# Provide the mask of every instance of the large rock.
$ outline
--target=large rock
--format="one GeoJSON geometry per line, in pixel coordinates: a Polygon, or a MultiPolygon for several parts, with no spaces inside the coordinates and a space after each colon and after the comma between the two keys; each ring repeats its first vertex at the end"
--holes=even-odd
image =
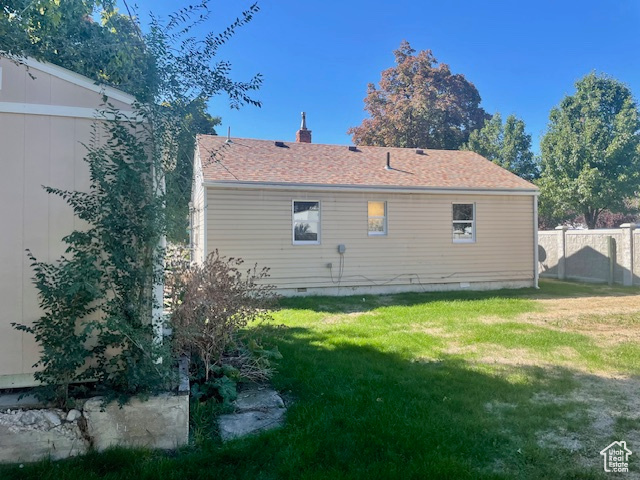
{"type": "Polygon", "coordinates": [[[68,422],[62,423],[60,416],[64,412],[48,410],[10,410],[4,413],[0,413],[0,462],[24,462],[35,461],[45,458],[59,459],[86,453],[89,444],[83,438],[77,422],[68,422]]]}
{"type": "Polygon", "coordinates": [[[264,388],[266,389],[250,389],[240,392],[235,402],[236,412],[258,411],[262,411],[270,409],[284,409],[285,407],[283,400],[277,392],[273,390],[264,388]]]}
{"type": "Polygon", "coordinates": [[[283,425],[286,409],[283,401],[279,394],[272,389],[253,387],[240,391],[234,405],[237,413],[221,415],[218,419],[219,432],[222,440],[226,441],[272,429],[283,425]]]}
{"type": "Polygon", "coordinates": [[[87,432],[93,443],[94,448],[100,451],[115,445],[122,446],[143,447],[163,449],[174,449],[187,443],[189,430],[189,397],[166,394],[150,398],[146,401],[135,399],[121,407],[115,402],[109,403],[102,412],[102,399],[98,397],[92,398],[85,403],[83,413],[87,423],[87,432]]]}
{"type": "Polygon", "coordinates": [[[286,411],[283,407],[266,411],[249,411],[245,412],[221,415],[218,420],[220,435],[223,441],[226,441],[257,433],[279,427],[284,423],[284,416],[286,411]]]}

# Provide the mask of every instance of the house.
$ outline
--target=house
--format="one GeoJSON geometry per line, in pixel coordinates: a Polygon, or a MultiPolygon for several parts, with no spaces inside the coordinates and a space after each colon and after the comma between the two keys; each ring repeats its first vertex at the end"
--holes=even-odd
{"type": "Polygon", "coordinates": [[[0,219],[4,228],[0,238],[0,306],[0,388],[14,388],[34,385],[33,366],[40,356],[33,335],[15,330],[11,325],[12,321],[28,325],[41,316],[36,289],[32,283],[33,271],[24,250],[30,249],[40,261],[54,261],[64,253],[65,244],[60,240],[74,229],[84,226],[69,207],[61,198],[46,194],[42,185],[74,190],[89,190],[89,171],[83,159],[86,153],[83,143],[88,144],[97,109],[103,104],[103,95],[107,96],[110,103],[124,112],[130,111],[134,98],[118,90],[97,85],[92,80],[54,65],[29,59],[19,65],[0,57],[0,160],[3,170],[0,180],[0,219]]]}
{"type": "Polygon", "coordinates": [[[193,258],[200,262],[216,248],[221,255],[243,258],[249,264],[270,267],[270,281],[282,295],[318,294],[339,295],[384,292],[511,288],[537,286],[537,187],[472,152],[418,149],[313,144],[304,118],[295,142],[274,141],[201,135],[197,138],[192,195],[192,240],[193,258]]]}

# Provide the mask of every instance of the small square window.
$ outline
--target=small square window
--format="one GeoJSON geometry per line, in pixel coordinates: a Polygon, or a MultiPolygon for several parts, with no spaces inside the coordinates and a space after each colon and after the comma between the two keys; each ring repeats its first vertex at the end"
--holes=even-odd
{"type": "Polygon", "coordinates": [[[453,204],[453,242],[458,243],[470,243],[475,242],[475,204],[471,203],[472,204],[453,204]]]}
{"type": "Polygon", "coordinates": [[[387,235],[387,206],[385,201],[368,201],[368,233],[370,236],[381,235],[387,235]]]}
{"type": "Polygon", "coordinates": [[[293,201],[292,211],[293,239],[293,244],[320,244],[320,202],[316,201],[293,201]]]}

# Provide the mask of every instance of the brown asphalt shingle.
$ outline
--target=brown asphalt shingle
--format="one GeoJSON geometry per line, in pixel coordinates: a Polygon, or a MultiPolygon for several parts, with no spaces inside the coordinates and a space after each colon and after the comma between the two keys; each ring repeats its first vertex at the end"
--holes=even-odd
{"type": "Polygon", "coordinates": [[[351,151],[345,146],[286,142],[284,147],[276,146],[274,141],[233,138],[231,143],[226,143],[226,137],[205,135],[200,135],[197,140],[205,181],[224,182],[242,182],[374,187],[492,189],[509,190],[538,190],[535,186],[473,152],[448,150],[424,150],[424,154],[417,154],[415,149],[359,146],[356,152],[351,151]],[[392,170],[385,169],[387,152],[390,153],[392,170]]]}

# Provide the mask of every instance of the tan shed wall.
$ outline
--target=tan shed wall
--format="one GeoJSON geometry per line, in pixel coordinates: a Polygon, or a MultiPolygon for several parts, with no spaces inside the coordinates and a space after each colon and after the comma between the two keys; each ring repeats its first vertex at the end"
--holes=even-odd
{"type": "MultiPolygon", "coordinates": [[[[0,68],[2,68],[2,87],[0,91],[0,102],[7,102],[34,105],[51,105],[69,107],[87,108],[91,109],[98,108],[102,102],[101,95],[91,90],[83,88],[75,84],[41,71],[34,67],[28,70],[23,66],[17,65],[4,58],[0,58],[0,68]]],[[[130,111],[132,105],[110,98],[109,102],[119,109],[130,111]]]]}
{"type": "MultiPolygon", "coordinates": [[[[38,359],[38,349],[32,335],[16,331],[10,324],[14,322],[29,325],[41,315],[36,290],[32,284],[33,271],[24,249],[30,249],[39,261],[53,261],[64,253],[65,246],[60,239],[76,228],[83,228],[83,223],[73,215],[71,208],[62,199],[47,194],[41,185],[77,190],[87,190],[89,185],[88,169],[83,159],[87,149],[80,143],[88,143],[93,120],[88,118],[0,113],[0,164],[3,170],[0,180],[0,223],[4,227],[0,239],[0,306],[0,388],[33,385],[32,366],[38,359]]],[[[30,78],[23,67],[19,67],[4,59],[0,59],[2,70],[2,87],[0,91],[0,102],[71,106],[96,109],[102,100],[99,94],[41,72],[30,69],[36,80],[30,78]]],[[[130,106],[114,102],[129,110],[130,106]]]]}
{"type": "Polygon", "coordinates": [[[209,187],[207,191],[207,253],[217,248],[223,255],[243,258],[249,266],[254,263],[272,268],[270,282],[282,289],[337,287],[341,262],[336,246],[344,244],[346,249],[340,287],[414,285],[418,291],[421,284],[449,284],[457,288],[461,282],[523,282],[533,286],[534,266],[533,196],[448,195],[430,194],[379,194],[336,192],[306,192],[265,190],[225,189],[209,187]],[[292,200],[319,200],[321,204],[321,245],[292,245],[292,200]],[[452,206],[453,202],[476,203],[476,243],[452,243],[452,206]],[[367,232],[367,201],[387,201],[388,234],[384,236],[369,236],[367,232]]]}

